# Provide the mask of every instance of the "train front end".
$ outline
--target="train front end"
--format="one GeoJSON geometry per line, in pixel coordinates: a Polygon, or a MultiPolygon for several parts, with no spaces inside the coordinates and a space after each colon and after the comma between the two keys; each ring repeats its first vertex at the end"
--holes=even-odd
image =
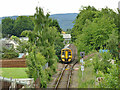
{"type": "Polygon", "coordinates": [[[72,50],[69,48],[65,48],[61,50],[61,62],[65,64],[68,64],[72,62],[72,50]]]}

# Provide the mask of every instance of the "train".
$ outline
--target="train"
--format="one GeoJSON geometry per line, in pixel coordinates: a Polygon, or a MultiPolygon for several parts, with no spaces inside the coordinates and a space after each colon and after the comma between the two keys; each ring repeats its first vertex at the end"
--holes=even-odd
{"type": "Polygon", "coordinates": [[[69,44],[65,45],[66,46],[62,49],[61,50],[61,62],[65,64],[69,64],[78,60],[77,51],[77,49],[75,45],[73,44],[69,44]]]}

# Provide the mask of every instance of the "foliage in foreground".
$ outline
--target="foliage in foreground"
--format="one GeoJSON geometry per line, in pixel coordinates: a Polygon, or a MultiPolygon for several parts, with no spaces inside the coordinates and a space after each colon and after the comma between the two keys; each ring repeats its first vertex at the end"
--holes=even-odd
{"type": "Polygon", "coordinates": [[[103,88],[118,88],[119,86],[119,82],[118,75],[119,77],[118,68],[118,63],[116,62],[117,60],[114,61],[114,64],[111,63],[112,58],[112,54],[110,54],[110,52],[106,52],[99,54],[102,56],[100,58],[95,60],[95,58],[99,57],[97,56],[96,55],[93,61],[94,65],[94,70],[96,70],[97,68],[98,74],[95,75],[98,77],[103,77],[103,80],[100,81],[102,82],[100,82],[98,87],[103,88]],[[97,63],[98,62],[100,63],[97,63]]]}
{"type": "Polygon", "coordinates": [[[47,83],[51,78],[52,74],[56,72],[57,61],[58,59],[56,55],[56,53],[60,53],[58,52],[56,52],[58,45],[62,46],[62,40],[60,36],[60,33],[58,32],[56,27],[53,27],[55,26],[51,24],[51,19],[49,18],[49,14],[44,15],[43,9],[37,7],[36,9],[36,13],[35,13],[33,18],[35,26],[34,30],[32,31],[26,31],[22,32],[22,36],[23,35],[29,38],[28,42],[29,44],[28,48],[27,49],[27,50],[29,54],[27,57],[27,62],[28,70],[27,72],[29,76],[30,77],[34,78],[35,81],[37,78],[41,78],[40,79],[41,86],[39,87],[45,88],[47,87],[47,83]],[[45,69],[43,68],[47,62],[49,67],[50,68],[45,69]]]}
{"type": "Polygon", "coordinates": [[[80,69],[79,72],[79,87],[82,88],[119,88],[120,84],[119,83],[118,75],[119,77],[118,66],[118,62],[117,64],[115,60],[115,64],[111,64],[112,56],[110,53],[111,52],[97,53],[93,52],[96,54],[93,57],[89,56],[88,55],[88,59],[84,60],[85,64],[84,65],[85,68],[83,72],[84,76],[82,78],[82,73],[80,69]],[[99,77],[104,79],[102,80],[100,80],[100,82],[96,79],[99,77]]]}
{"type": "Polygon", "coordinates": [[[102,58],[102,61],[98,63],[100,64],[98,65],[97,63],[98,67],[97,65],[98,71],[97,77],[103,77],[103,80],[100,82],[98,87],[103,88],[118,88],[119,87],[119,83],[118,80],[119,82],[118,75],[119,75],[118,70],[118,63],[116,62],[117,60],[114,61],[114,64],[111,63],[112,58],[111,60],[112,56],[109,52],[107,53],[102,53],[101,58],[98,59],[98,61],[100,61],[102,58]]]}
{"type": "Polygon", "coordinates": [[[107,68],[109,73],[104,74],[101,72],[99,72],[101,76],[101,73],[104,78],[103,81],[100,82],[99,85],[100,88],[119,88],[120,85],[119,82],[118,74],[119,76],[118,67],[117,65],[112,65],[112,67],[111,68],[107,68]]]}

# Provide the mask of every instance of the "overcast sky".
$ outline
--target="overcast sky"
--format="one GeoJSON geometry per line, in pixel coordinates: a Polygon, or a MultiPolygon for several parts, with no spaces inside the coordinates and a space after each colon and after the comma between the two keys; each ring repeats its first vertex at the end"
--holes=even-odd
{"type": "Polygon", "coordinates": [[[79,13],[79,8],[80,10],[81,6],[89,6],[87,5],[93,6],[98,9],[105,8],[106,6],[111,9],[116,10],[117,7],[118,9],[118,3],[120,0],[1,0],[0,3],[0,17],[7,16],[22,15],[34,15],[36,6],[38,6],[42,7],[45,13],[48,12],[50,12],[50,14],[68,13],[79,13]]]}

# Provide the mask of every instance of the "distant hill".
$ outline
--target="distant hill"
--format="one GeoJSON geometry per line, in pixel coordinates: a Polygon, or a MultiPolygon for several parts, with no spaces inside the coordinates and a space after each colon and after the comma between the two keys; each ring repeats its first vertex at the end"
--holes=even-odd
{"type": "Polygon", "coordinates": [[[54,14],[50,16],[51,18],[59,20],[58,21],[60,26],[63,30],[64,31],[66,31],[68,29],[72,29],[74,24],[73,22],[78,14],[76,13],[68,13],[64,14],[54,14]]]}
{"type": "MultiPolygon", "coordinates": [[[[72,29],[72,28],[74,24],[73,22],[78,14],[79,13],[66,13],[64,14],[56,14],[50,15],[50,18],[57,19],[58,22],[60,26],[63,30],[64,31],[66,31],[68,29],[72,29]]],[[[15,19],[19,16],[10,16],[11,18],[15,19]]],[[[3,17],[1,18],[0,19],[0,24],[1,22],[2,18],[6,18],[4,17],[3,17]]]]}

